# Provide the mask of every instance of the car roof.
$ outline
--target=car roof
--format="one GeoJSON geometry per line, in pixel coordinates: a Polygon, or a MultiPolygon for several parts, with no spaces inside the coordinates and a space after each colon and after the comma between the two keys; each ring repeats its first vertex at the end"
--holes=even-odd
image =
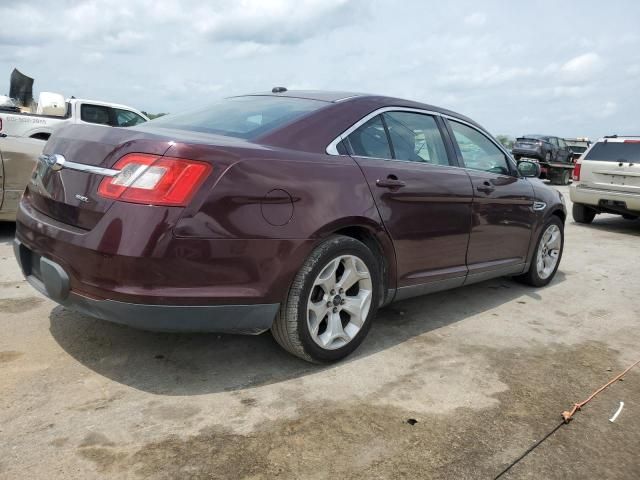
{"type": "Polygon", "coordinates": [[[376,109],[386,107],[398,107],[413,108],[431,111],[457,118],[466,122],[470,123],[488,133],[486,129],[473,120],[459,113],[443,108],[428,104],[399,98],[373,94],[344,91],[302,90],[287,90],[282,92],[261,92],[237,96],[235,97],[252,96],[267,96],[280,97],[301,98],[315,100],[330,103],[367,103],[376,109]]]}
{"type": "Polygon", "coordinates": [[[274,93],[275,92],[260,92],[238,96],[268,96],[281,97],[302,98],[333,103],[356,97],[367,96],[367,94],[353,92],[341,91],[304,90],[286,90],[286,91],[274,93]]]}
{"type": "Polygon", "coordinates": [[[617,142],[621,143],[627,141],[625,140],[629,140],[635,142],[640,142],[640,136],[630,136],[632,135],[626,136],[613,135],[609,136],[606,136],[601,138],[596,141],[599,142],[617,142]]]}

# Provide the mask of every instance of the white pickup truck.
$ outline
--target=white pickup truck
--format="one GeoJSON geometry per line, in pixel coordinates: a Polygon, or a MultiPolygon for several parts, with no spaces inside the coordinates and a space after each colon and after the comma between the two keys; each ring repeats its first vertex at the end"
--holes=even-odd
{"type": "Polygon", "coordinates": [[[4,133],[8,136],[36,138],[42,140],[47,140],[53,131],[60,126],[70,123],[83,123],[96,124],[113,127],[126,127],[135,125],[150,120],[143,113],[128,106],[105,102],[72,98],[66,101],[66,115],[46,115],[26,113],[17,113],[0,110],[0,134],[4,133]]]}

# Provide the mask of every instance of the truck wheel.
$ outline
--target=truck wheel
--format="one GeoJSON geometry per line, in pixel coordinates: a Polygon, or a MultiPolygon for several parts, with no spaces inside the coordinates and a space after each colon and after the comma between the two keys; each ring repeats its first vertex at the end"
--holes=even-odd
{"type": "Polygon", "coordinates": [[[561,181],[561,185],[569,185],[570,181],[570,172],[568,169],[564,169],[562,174],[561,181]]]}
{"type": "Polygon", "coordinates": [[[551,282],[555,275],[559,266],[563,251],[564,241],[564,226],[559,217],[552,215],[543,228],[536,244],[535,252],[528,271],[521,275],[514,277],[515,280],[532,286],[539,287],[545,286],[551,282]]]}
{"type": "Polygon", "coordinates": [[[577,223],[590,224],[595,217],[596,211],[591,208],[587,207],[586,205],[574,203],[572,209],[572,214],[574,219],[577,223]]]}
{"type": "Polygon", "coordinates": [[[315,363],[327,363],[340,360],[355,350],[367,335],[379,304],[380,268],[373,253],[361,241],[345,236],[333,236],[321,243],[309,256],[294,279],[286,300],[282,305],[271,329],[274,338],[284,349],[305,360],[315,363]]]}

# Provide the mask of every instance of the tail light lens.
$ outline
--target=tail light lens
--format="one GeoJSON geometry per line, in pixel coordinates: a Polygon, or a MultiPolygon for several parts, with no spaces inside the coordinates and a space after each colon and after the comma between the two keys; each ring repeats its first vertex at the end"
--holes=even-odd
{"type": "Polygon", "coordinates": [[[572,179],[575,181],[579,181],[580,179],[581,163],[576,163],[574,168],[573,170],[572,179]]]}
{"type": "Polygon", "coordinates": [[[200,186],[212,169],[211,165],[202,162],[168,157],[160,157],[153,155],[135,153],[125,155],[112,167],[120,172],[117,176],[104,178],[98,187],[98,193],[103,197],[128,202],[154,205],[185,206],[200,186]]]}

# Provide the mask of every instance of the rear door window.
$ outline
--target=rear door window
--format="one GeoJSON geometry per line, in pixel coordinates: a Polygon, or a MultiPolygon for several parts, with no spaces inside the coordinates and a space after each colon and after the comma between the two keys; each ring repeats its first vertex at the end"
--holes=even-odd
{"type": "Polygon", "coordinates": [[[356,156],[377,158],[388,159],[392,159],[391,151],[382,117],[378,115],[365,123],[348,136],[348,141],[351,152],[356,156]]]}
{"type": "Polygon", "coordinates": [[[110,117],[110,108],[105,106],[100,105],[86,104],[81,104],[81,120],[85,122],[97,124],[109,125],[111,124],[110,117]]]}
{"type": "Polygon", "coordinates": [[[429,163],[436,165],[450,165],[449,160],[441,134],[435,119],[431,116],[418,113],[398,111],[385,113],[384,117],[388,130],[395,159],[400,160],[429,163]]]}
{"type": "Polygon", "coordinates": [[[614,162],[633,163],[640,162],[640,140],[634,141],[622,142],[597,142],[588,152],[584,157],[584,160],[589,160],[609,162],[614,162]]]}

